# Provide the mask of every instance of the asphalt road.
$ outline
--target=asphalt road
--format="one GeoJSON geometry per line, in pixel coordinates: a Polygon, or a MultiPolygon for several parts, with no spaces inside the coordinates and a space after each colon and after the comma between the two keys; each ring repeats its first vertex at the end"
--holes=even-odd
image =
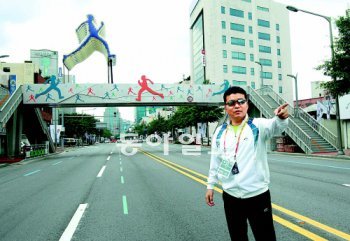
{"type": "MultiPolygon", "coordinates": [[[[209,207],[205,204],[204,195],[206,190],[205,183],[209,165],[209,148],[196,146],[165,145],[149,146],[144,143],[133,150],[110,143],[75,149],[53,156],[19,163],[0,168],[0,240],[13,241],[31,240],[35,241],[48,240],[142,240],[149,241],[182,240],[221,241],[230,240],[226,225],[220,189],[215,193],[215,207],[209,207]]],[[[350,240],[350,160],[329,159],[300,156],[270,154],[269,159],[271,174],[271,191],[276,232],[278,240],[288,241],[311,240],[350,240]]],[[[250,240],[254,240],[250,232],[250,240]]]]}

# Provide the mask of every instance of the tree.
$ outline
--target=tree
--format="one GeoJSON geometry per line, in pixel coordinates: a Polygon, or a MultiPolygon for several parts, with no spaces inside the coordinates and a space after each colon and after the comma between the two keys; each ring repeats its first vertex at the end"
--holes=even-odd
{"type": "Polygon", "coordinates": [[[65,135],[68,137],[83,137],[86,132],[90,134],[97,134],[99,133],[97,129],[96,128],[96,122],[98,122],[98,120],[93,117],[93,116],[85,114],[81,114],[73,113],[68,116],[64,115],[65,135]]]}
{"type": "Polygon", "coordinates": [[[334,81],[331,81],[320,84],[324,88],[333,96],[341,96],[350,92],[350,18],[349,14],[346,16],[341,16],[336,22],[339,31],[339,35],[334,44],[334,58],[330,61],[326,61],[321,65],[316,68],[319,70],[324,70],[325,75],[332,76],[334,81]]]}

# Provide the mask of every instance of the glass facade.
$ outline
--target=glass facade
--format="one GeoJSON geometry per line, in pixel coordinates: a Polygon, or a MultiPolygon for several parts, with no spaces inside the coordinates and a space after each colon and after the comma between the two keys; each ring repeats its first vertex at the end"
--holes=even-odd
{"type": "Polygon", "coordinates": [[[204,48],[203,23],[203,15],[200,15],[197,20],[194,24],[192,30],[193,50],[192,54],[193,58],[193,76],[192,76],[194,83],[198,84],[202,84],[205,80],[205,66],[203,62],[203,56],[202,51],[205,51],[204,48]]]}

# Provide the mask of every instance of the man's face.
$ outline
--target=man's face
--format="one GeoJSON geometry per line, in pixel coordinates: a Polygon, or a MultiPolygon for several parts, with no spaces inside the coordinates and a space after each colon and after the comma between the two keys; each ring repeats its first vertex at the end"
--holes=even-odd
{"type": "Polygon", "coordinates": [[[226,98],[225,110],[229,116],[230,116],[231,120],[242,121],[245,117],[247,113],[248,109],[248,103],[245,97],[244,98],[244,94],[239,93],[235,93],[228,96],[226,98]]]}

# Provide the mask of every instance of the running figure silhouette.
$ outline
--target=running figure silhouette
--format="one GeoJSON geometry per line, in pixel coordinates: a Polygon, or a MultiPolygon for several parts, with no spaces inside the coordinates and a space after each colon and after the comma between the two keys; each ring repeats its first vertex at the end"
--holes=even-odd
{"type": "Polygon", "coordinates": [[[229,82],[228,80],[224,80],[224,83],[221,84],[220,87],[224,87],[223,89],[217,92],[214,92],[212,95],[212,96],[219,95],[223,94],[230,86],[229,82]]]}
{"type": "Polygon", "coordinates": [[[50,86],[44,91],[35,95],[35,99],[37,99],[39,96],[48,94],[51,90],[55,90],[58,93],[59,99],[63,99],[65,97],[61,95],[61,92],[59,88],[58,87],[58,83],[59,85],[60,81],[56,81],[56,76],[52,75],[50,79],[49,79],[46,81],[50,83],[50,86]]]}
{"type": "Polygon", "coordinates": [[[157,95],[164,99],[164,95],[153,90],[149,87],[147,82],[148,80],[151,84],[155,84],[149,79],[145,77],[147,76],[143,75],[141,76],[141,80],[142,81],[138,80],[138,84],[142,87],[141,88],[138,92],[138,98],[137,96],[136,101],[141,101],[141,95],[144,91],[148,91],[149,92],[153,95],[157,95]]]}
{"type": "Polygon", "coordinates": [[[95,21],[94,16],[88,13],[87,17],[87,21],[83,22],[76,30],[80,46],[75,50],[71,53],[63,56],[63,61],[66,67],[70,70],[77,64],[78,64],[77,59],[81,62],[88,58],[92,53],[96,50],[100,52],[110,59],[111,58],[115,58],[115,55],[111,54],[107,43],[104,38],[105,32],[104,22],[103,21],[97,30],[95,21]],[[85,51],[85,53],[82,52],[85,51]]]}

